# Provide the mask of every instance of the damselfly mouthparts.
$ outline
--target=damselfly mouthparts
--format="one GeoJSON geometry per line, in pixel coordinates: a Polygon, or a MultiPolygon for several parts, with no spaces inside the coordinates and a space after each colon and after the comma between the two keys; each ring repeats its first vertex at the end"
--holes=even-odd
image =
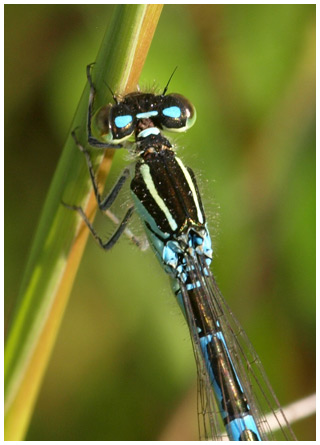
{"type": "Polygon", "coordinates": [[[115,104],[104,106],[93,115],[95,90],[91,77],[91,67],[87,66],[87,75],[90,86],[90,92],[87,121],[88,142],[91,147],[100,149],[121,148],[123,143],[132,141],[130,147],[136,161],[125,169],[107,197],[102,198],[99,192],[89,152],[77,140],[74,132],[74,139],[85,156],[99,208],[104,211],[110,208],[126,180],[131,177],[130,187],[133,201],[112,237],[104,242],[92,226],[80,206],[66,206],[78,211],[99,244],[106,250],[112,247],[124,231],[133,212],[137,211],[144,226],[149,241],[164,270],[170,275],[174,294],[188,324],[197,366],[199,387],[198,409],[200,437],[204,439],[222,440],[227,437],[231,440],[289,440],[296,439],[264,372],[258,357],[242,329],[230,311],[218,288],[210,268],[212,257],[212,247],[200,194],[193,171],[178,158],[169,140],[162,134],[162,130],[184,132],[194,124],[196,115],[193,105],[180,94],[166,94],[169,82],[161,95],[137,92],[129,94],[120,99],[114,96],[115,104]],[[279,426],[279,432],[274,434],[271,430],[265,416],[268,412],[272,412],[279,426]]]}

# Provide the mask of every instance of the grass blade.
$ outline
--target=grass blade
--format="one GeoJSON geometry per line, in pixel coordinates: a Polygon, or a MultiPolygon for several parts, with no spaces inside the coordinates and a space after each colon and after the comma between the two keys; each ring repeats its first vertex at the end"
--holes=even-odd
{"type": "MultiPolygon", "coordinates": [[[[61,206],[61,201],[81,203],[92,218],[96,207],[84,161],[81,155],[75,147],[73,139],[69,136],[52,182],[39,223],[21,286],[17,305],[5,347],[5,440],[21,440],[25,435],[46,366],[51,353],[77,270],[88,234],[76,215],[61,206]]],[[[94,71],[94,81],[98,92],[96,105],[101,106],[106,100],[98,93],[105,90],[104,81],[113,86],[116,92],[125,92],[135,88],[161,12],[162,5],[120,5],[116,7],[111,25],[105,36],[96,60],[94,71]]],[[[85,128],[88,97],[88,86],[86,86],[78,107],[71,129],[79,126],[78,136],[81,141],[85,141],[85,128]]],[[[109,149],[101,164],[98,180],[103,182],[110,168],[113,153],[109,149]]],[[[99,153],[97,161],[103,159],[99,153]]]]}

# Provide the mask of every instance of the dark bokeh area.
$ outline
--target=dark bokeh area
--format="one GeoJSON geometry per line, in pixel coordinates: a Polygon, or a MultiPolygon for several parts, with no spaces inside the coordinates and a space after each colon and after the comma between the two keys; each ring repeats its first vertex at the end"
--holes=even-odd
{"type": "MultiPolygon", "coordinates": [[[[178,66],[169,90],[183,93],[197,108],[197,122],[189,132],[175,137],[179,155],[197,174],[214,243],[215,256],[212,267],[222,292],[246,331],[261,359],[275,391],[283,406],[315,392],[315,16],[315,5],[169,5],[164,8],[141,79],[141,87],[164,86],[174,68],[178,66]]],[[[123,238],[109,254],[101,251],[91,239],[88,244],[35,409],[27,440],[189,440],[197,438],[196,411],[196,371],[187,329],[171,294],[168,280],[150,251],[142,253],[123,238]]],[[[40,213],[79,99],[85,84],[85,66],[94,60],[104,33],[112,15],[113,5],[5,5],[5,325],[7,330],[40,213]]],[[[299,440],[315,440],[315,416],[293,425],[299,440]]],[[[127,154],[118,152],[115,158],[109,186],[127,160],[127,154]]],[[[113,231],[109,222],[99,218],[95,227],[107,237],[113,231]]],[[[130,228],[140,236],[141,229],[137,218],[130,228]]],[[[114,211],[122,215],[123,210],[119,204],[114,211]]],[[[130,199],[125,190],[123,200],[130,199]]]]}

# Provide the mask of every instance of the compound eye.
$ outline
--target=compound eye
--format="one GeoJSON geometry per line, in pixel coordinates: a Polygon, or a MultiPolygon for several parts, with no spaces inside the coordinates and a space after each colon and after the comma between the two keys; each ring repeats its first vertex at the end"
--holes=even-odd
{"type": "Polygon", "coordinates": [[[133,133],[135,124],[130,108],[120,103],[115,105],[108,105],[100,108],[92,121],[92,129],[95,137],[96,137],[112,144],[120,142],[130,137],[133,133]]]}
{"type": "Polygon", "coordinates": [[[161,111],[161,120],[163,128],[171,131],[180,132],[186,131],[188,129],[193,125],[196,119],[196,113],[195,109],[191,103],[183,96],[179,94],[173,93],[164,97],[162,102],[161,111]]]}
{"type": "Polygon", "coordinates": [[[134,131],[135,125],[134,119],[130,108],[120,103],[112,107],[110,111],[109,124],[112,136],[112,141],[119,142],[130,137],[134,131]]]}

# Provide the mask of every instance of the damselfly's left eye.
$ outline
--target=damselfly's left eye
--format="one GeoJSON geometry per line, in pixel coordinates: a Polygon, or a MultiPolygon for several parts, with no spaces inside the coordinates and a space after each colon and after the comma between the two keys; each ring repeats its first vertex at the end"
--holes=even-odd
{"type": "Polygon", "coordinates": [[[95,125],[93,128],[94,133],[96,134],[105,141],[109,143],[114,143],[121,142],[129,138],[133,134],[137,120],[133,117],[131,108],[121,103],[113,105],[109,104],[98,111],[95,116],[95,125]]]}
{"type": "Polygon", "coordinates": [[[183,96],[179,94],[173,93],[166,96],[164,96],[161,105],[160,113],[162,126],[165,129],[172,131],[180,132],[185,131],[191,127],[194,123],[196,119],[196,113],[195,109],[191,103],[183,96]]]}
{"type": "Polygon", "coordinates": [[[115,141],[121,141],[126,139],[130,137],[134,131],[135,125],[135,120],[132,115],[131,108],[121,103],[113,106],[110,111],[110,127],[114,142],[115,141]]]}

